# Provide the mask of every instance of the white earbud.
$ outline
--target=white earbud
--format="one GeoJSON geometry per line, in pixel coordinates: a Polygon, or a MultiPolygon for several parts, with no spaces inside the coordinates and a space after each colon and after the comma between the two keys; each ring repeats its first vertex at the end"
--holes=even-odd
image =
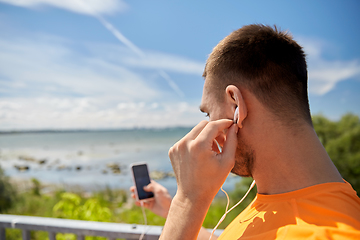
{"type": "Polygon", "coordinates": [[[240,108],[236,107],[234,115],[234,120],[233,118],[234,123],[236,123],[237,125],[239,118],[239,109],[240,108]]]}

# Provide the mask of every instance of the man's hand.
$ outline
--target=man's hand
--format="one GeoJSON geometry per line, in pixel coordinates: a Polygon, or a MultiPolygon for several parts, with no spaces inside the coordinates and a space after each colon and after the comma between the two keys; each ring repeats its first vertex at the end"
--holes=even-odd
{"type": "Polygon", "coordinates": [[[237,125],[230,120],[224,119],[216,121],[208,122],[203,120],[195,127],[183,138],[172,147],[169,152],[169,156],[176,176],[178,187],[177,196],[187,198],[192,201],[204,200],[204,198],[212,200],[228,176],[235,163],[235,155],[237,143],[237,125]],[[223,146],[223,152],[219,151],[216,141],[223,146]],[[228,130],[226,138],[224,135],[225,130],[228,130]]]}
{"type": "Polygon", "coordinates": [[[175,196],[171,204],[168,216],[160,239],[196,239],[211,202],[235,164],[235,155],[237,144],[237,134],[238,126],[231,120],[223,119],[211,122],[203,121],[196,126],[183,138],[172,147],[169,152],[169,156],[176,176],[178,188],[175,196]],[[218,149],[216,141],[223,146],[222,152],[218,149]]]}
{"type": "MultiPolygon", "coordinates": [[[[152,180],[150,184],[144,187],[144,190],[149,192],[153,192],[154,194],[154,198],[144,201],[143,202],[144,207],[148,208],[150,210],[156,214],[165,218],[166,218],[169,210],[172,199],[166,188],[161,185],[158,183],[152,180]]],[[[135,188],[133,185],[130,189],[131,193],[132,191],[131,197],[136,200],[135,192],[135,188]]],[[[140,201],[136,201],[135,203],[137,206],[141,206],[140,201]]]]}
{"type": "MultiPolygon", "coordinates": [[[[143,202],[143,206],[147,208],[156,214],[165,218],[166,218],[169,210],[172,199],[167,189],[160,184],[152,180],[150,184],[144,187],[145,192],[146,191],[150,191],[154,193],[154,198],[148,200],[143,202]]],[[[206,230],[206,229],[202,227],[199,234],[197,239],[200,240],[205,240],[209,239],[211,233],[206,230]]],[[[131,193],[131,198],[136,199],[135,191],[135,187],[133,185],[130,189],[131,193]]],[[[135,203],[137,206],[141,206],[140,201],[136,201],[135,203]]],[[[214,235],[212,239],[213,240],[217,239],[217,236],[214,235]]]]}

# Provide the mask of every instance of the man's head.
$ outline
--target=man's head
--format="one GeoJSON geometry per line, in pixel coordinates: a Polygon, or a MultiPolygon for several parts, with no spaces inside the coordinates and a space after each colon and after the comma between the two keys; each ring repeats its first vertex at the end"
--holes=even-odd
{"type": "MultiPolygon", "coordinates": [[[[205,109],[208,114],[213,115],[213,120],[221,118],[231,118],[230,110],[226,110],[223,104],[228,104],[227,97],[234,98],[234,110],[237,105],[243,113],[240,123],[245,119],[246,115],[252,115],[251,106],[248,113],[244,106],[251,105],[250,97],[243,99],[244,94],[248,92],[248,96],[253,96],[280,125],[291,128],[304,124],[312,125],[307,94],[307,69],[305,55],[302,49],[292,38],[288,33],[279,31],[275,28],[262,25],[247,25],[233,32],[225,38],[214,48],[207,61],[204,72],[205,82],[202,106],[218,105],[218,108],[213,107],[211,112],[205,109]]],[[[242,175],[251,175],[251,170],[255,156],[254,150],[239,133],[239,144],[236,164],[233,172],[242,175]],[[248,169],[239,169],[245,165],[248,169]]]]}
{"type": "Polygon", "coordinates": [[[305,55],[302,49],[292,38],[288,33],[279,31],[270,27],[261,25],[247,25],[233,32],[225,38],[214,48],[207,61],[204,72],[203,77],[207,78],[211,76],[213,90],[218,92],[217,95],[221,101],[225,90],[228,85],[232,84],[246,88],[255,95],[258,99],[262,103],[285,123],[289,124],[296,123],[300,119],[306,121],[311,125],[311,118],[309,108],[307,92],[307,69],[305,55]]]}

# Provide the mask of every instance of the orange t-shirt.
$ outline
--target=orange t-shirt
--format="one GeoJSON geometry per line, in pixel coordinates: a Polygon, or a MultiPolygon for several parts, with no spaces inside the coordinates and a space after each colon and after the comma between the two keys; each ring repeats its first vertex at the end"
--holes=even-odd
{"type": "Polygon", "coordinates": [[[326,183],[313,186],[287,193],[270,195],[257,194],[257,196],[249,206],[232,221],[219,238],[228,240],[239,239],[265,240],[272,239],[360,239],[360,200],[349,183],[326,183]]]}

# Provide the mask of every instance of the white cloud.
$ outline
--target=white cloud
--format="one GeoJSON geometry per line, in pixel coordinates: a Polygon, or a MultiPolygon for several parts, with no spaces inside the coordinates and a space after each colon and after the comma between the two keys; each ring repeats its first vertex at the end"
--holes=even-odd
{"type": "Polygon", "coordinates": [[[321,62],[319,61],[318,65],[313,68],[310,68],[309,72],[310,86],[310,91],[317,94],[322,95],[334,89],[337,83],[354,77],[358,77],[360,73],[360,63],[356,60],[351,61],[346,61],[342,62],[338,61],[330,62],[331,61],[321,62]]]}
{"type": "Polygon", "coordinates": [[[347,80],[353,78],[359,78],[360,74],[360,62],[356,59],[348,61],[339,61],[341,60],[334,61],[325,59],[323,56],[324,51],[332,51],[333,46],[323,41],[306,38],[300,38],[300,42],[304,49],[307,56],[308,67],[309,87],[309,92],[318,95],[322,95],[327,93],[335,88],[338,82],[347,80]]]}
{"type": "MultiPolygon", "coordinates": [[[[108,30],[123,44],[130,50],[143,60],[147,57],[141,49],[128,39],[115,27],[102,16],[103,13],[113,12],[126,9],[125,3],[119,0],[86,0],[65,0],[60,2],[55,0],[17,0],[13,1],[5,0],[0,0],[7,3],[25,7],[34,7],[44,5],[48,5],[60,8],[79,13],[91,15],[95,18],[108,30]]],[[[173,79],[165,72],[163,68],[158,70],[158,74],[166,80],[169,85],[180,97],[184,97],[184,94],[173,79]]],[[[149,61],[154,59],[148,59],[141,65],[155,67],[154,66],[153,62],[149,61]]],[[[162,62],[162,66],[163,65],[169,66],[168,62],[162,62]]],[[[186,66],[182,66],[188,69],[193,67],[188,65],[186,66]]],[[[138,60],[138,59],[134,62],[142,64],[138,60]]],[[[161,60],[164,58],[155,59],[156,60],[161,60]]],[[[155,64],[156,67],[160,64],[155,64]]]]}
{"type": "Polygon", "coordinates": [[[191,126],[204,119],[204,116],[199,112],[197,104],[186,102],[171,102],[163,101],[155,103],[153,102],[120,102],[116,105],[109,105],[108,99],[104,98],[58,98],[48,97],[31,99],[23,98],[19,98],[4,99],[0,99],[0,130],[21,129],[85,129],[108,128],[158,127],[185,126],[191,126]],[[13,107],[8,107],[10,101],[13,107]]]}
{"type": "Polygon", "coordinates": [[[38,91],[45,92],[49,94],[62,94],[86,96],[114,96],[125,99],[148,99],[159,95],[159,91],[148,85],[145,81],[142,76],[133,72],[122,66],[113,64],[105,61],[95,56],[86,57],[71,51],[64,43],[47,39],[38,38],[31,41],[27,40],[0,40],[0,83],[4,86],[0,92],[23,90],[27,94],[38,91]],[[1,81],[1,78],[5,79],[9,79],[12,81],[1,81]]]}
{"type": "Polygon", "coordinates": [[[139,68],[146,69],[158,70],[160,69],[169,72],[188,74],[199,76],[201,76],[203,72],[205,64],[204,62],[196,61],[185,57],[162,52],[152,51],[142,51],[143,56],[141,57],[133,53],[133,51],[120,45],[102,44],[97,44],[95,45],[88,45],[89,51],[96,55],[101,55],[103,59],[118,64],[125,65],[129,67],[139,68]]]}
{"type": "Polygon", "coordinates": [[[131,56],[126,57],[128,58],[123,58],[122,61],[130,66],[142,67],[152,69],[163,69],[168,71],[192,74],[199,76],[203,75],[202,74],[204,69],[205,63],[199,62],[182,57],[176,56],[169,54],[162,53],[156,52],[147,52],[146,57],[138,60],[131,56]]]}
{"type": "Polygon", "coordinates": [[[119,11],[123,11],[127,9],[127,5],[121,0],[0,0],[1,2],[22,7],[31,8],[37,8],[45,6],[50,6],[55,7],[74,12],[82,14],[92,15],[97,14],[111,14],[119,11]]]}
{"type": "Polygon", "coordinates": [[[11,101],[1,101],[0,104],[0,110],[2,111],[6,111],[6,109],[16,110],[21,108],[23,106],[17,103],[15,103],[11,101]]]}
{"type": "MultiPolygon", "coordinates": [[[[61,1],[51,0],[17,0],[13,1],[5,0],[0,0],[10,4],[26,7],[33,7],[41,5],[48,5],[60,8],[79,13],[86,14],[90,15],[94,17],[107,29],[123,44],[134,53],[139,57],[143,58],[145,55],[141,49],[139,48],[122,34],[120,31],[104,18],[102,16],[103,12],[104,13],[114,12],[120,9],[120,4],[122,10],[126,8],[126,5],[122,2],[114,0],[89,0],[65,0],[61,1]]],[[[169,85],[179,96],[183,97],[184,94],[174,81],[163,70],[159,70],[159,75],[163,77],[167,81],[169,85]]]]}
{"type": "Polygon", "coordinates": [[[1,36],[0,41],[0,130],[21,129],[73,129],[96,128],[160,127],[184,125],[189,126],[194,125],[203,118],[198,109],[198,99],[192,100],[185,100],[178,97],[171,89],[164,87],[164,81],[158,75],[158,69],[163,69],[166,61],[183,62],[177,66],[168,67],[169,73],[174,72],[186,74],[196,74],[191,68],[192,64],[200,64],[182,57],[154,52],[146,55],[153,59],[158,59],[158,65],[154,64],[148,66],[139,58],[140,63],[136,63],[136,55],[130,50],[120,46],[122,53],[113,55],[114,46],[104,46],[99,52],[90,51],[98,46],[90,43],[83,44],[82,52],[78,52],[73,48],[76,43],[56,37],[33,34],[19,37],[13,36],[1,36]],[[157,76],[154,80],[148,73],[157,76]],[[132,59],[132,63],[127,63],[126,59],[132,59]]]}

